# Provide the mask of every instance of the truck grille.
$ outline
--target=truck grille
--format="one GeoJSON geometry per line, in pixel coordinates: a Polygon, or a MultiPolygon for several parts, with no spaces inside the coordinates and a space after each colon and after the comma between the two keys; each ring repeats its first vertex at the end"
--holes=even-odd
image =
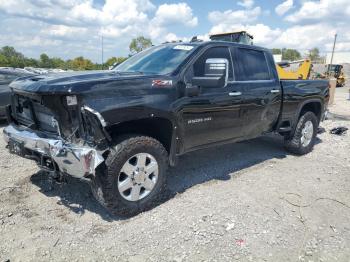
{"type": "Polygon", "coordinates": [[[12,111],[15,119],[19,124],[42,131],[58,134],[58,126],[57,122],[54,117],[53,113],[39,101],[34,100],[20,95],[15,95],[13,101],[12,105],[13,107],[12,111]]]}

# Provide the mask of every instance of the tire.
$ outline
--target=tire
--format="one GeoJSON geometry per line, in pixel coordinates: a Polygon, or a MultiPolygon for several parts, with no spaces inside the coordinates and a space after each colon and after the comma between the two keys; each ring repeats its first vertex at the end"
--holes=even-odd
{"type": "Polygon", "coordinates": [[[285,148],[290,152],[299,155],[303,155],[311,152],[314,146],[318,128],[319,122],[316,116],[313,112],[305,112],[299,119],[296,127],[294,133],[290,134],[289,136],[285,137],[285,148]],[[312,130],[312,134],[308,133],[307,134],[307,130],[312,130]],[[313,125],[310,128],[310,122],[313,125]],[[305,132],[305,135],[302,134],[305,132]]]}
{"type": "Polygon", "coordinates": [[[92,180],[91,186],[92,192],[96,199],[112,214],[118,216],[132,216],[149,209],[159,203],[166,188],[166,181],[168,165],[168,153],[162,144],[158,141],[150,137],[142,136],[137,136],[126,139],[115,146],[115,150],[110,153],[106,159],[104,167],[97,170],[95,176],[92,180]],[[137,193],[133,194],[133,192],[139,192],[137,199],[137,193]],[[141,163],[145,163],[141,169],[141,163]],[[128,172],[132,169],[132,173],[128,172]]]}

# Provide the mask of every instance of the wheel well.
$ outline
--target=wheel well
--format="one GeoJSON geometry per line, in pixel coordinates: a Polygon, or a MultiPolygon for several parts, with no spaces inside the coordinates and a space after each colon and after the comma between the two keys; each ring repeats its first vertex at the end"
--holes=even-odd
{"type": "Polygon", "coordinates": [[[322,110],[321,107],[321,103],[319,102],[310,102],[306,104],[302,107],[302,108],[300,112],[299,119],[304,113],[308,112],[312,112],[317,116],[319,123],[321,119],[321,114],[322,110]]]}
{"type": "Polygon", "coordinates": [[[164,146],[168,153],[170,153],[172,134],[173,130],[173,126],[170,120],[163,118],[148,118],[146,119],[142,119],[124,122],[116,125],[111,126],[108,130],[114,142],[118,142],[127,136],[132,134],[149,136],[159,141],[164,146]]]}

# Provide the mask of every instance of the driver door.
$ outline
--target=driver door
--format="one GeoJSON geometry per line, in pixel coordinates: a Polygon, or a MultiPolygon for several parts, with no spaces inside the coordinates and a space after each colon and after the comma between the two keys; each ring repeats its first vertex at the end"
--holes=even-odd
{"type": "Polygon", "coordinates": [[[223,46],[221,47],[211,47],[198,56],[185,73],[184,80],[187,89],[198,88],[198,93],[194,95],[185,95],[182,99],[179,114],[182,124],[183,147],[184,151],[189,151],[203,146],[233,139],[240,126],[240,119],[239,115],[241,99],[241,90],[232,84],[233,76],[233,71],[231,55],[228,47],[223,46]]]}

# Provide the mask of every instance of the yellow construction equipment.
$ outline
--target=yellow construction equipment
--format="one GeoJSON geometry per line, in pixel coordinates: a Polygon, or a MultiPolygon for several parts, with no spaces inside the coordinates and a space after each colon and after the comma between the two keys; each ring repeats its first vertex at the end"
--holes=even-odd
{"type": "Polygon", "coordinates": [[[345,78],[343,70],[343,65],[337,64],[327,64],[325,67],[326,70],[324,74],[324,77],[327,78],[333,77],[337,79],[337,83],[336,85],[337,87],[341,87],[345,85],[345,78]]]}
{"type": "Polygon", "coordinates": [[[280,79],[287,80],[299,80],[297,79],[303,80],[308,79],[310,76],[312,65],[311,61],[308,59],[304,59],[306,60],[302,60],[290,62],[281,62],[276,64],[276,66],[278,73],[280,79]],[[283,68],[290,67],[291,64],[299,64],[299,66],[297,70],[293,70],[287,71],[283,68]]]}

